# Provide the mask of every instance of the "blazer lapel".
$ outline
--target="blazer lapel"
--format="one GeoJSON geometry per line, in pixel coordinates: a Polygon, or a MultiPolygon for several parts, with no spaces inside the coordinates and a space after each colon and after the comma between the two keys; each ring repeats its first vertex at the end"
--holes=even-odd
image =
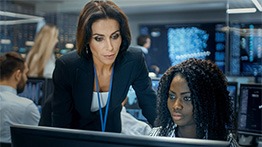
{"type": "Polygon", "coordinates": [[[110,102],[110,106],[116,106],[122,103],[122,102],[125,98],[127,94],[129,88],[130,82],[130,75],[132,74],[132,62],[133,61],[129,62],[123,58],[118,58],[116,61],[115,65],[113,81],[112,86],[112,90],[110,102]],[[131,74],[130,73],[131,71],[131,74]]]}

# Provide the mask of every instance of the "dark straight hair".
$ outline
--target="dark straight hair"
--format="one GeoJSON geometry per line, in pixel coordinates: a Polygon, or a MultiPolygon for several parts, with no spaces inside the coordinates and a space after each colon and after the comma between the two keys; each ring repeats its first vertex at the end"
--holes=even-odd
{"type": "Polygon", "coordinates": [[[91,56],[91,52],[89,47],[89,43],[92,35],[92,24],[97,21],[101,19],[112,19],[116,20],[119,24],[120,33],[122,38],[122,43],[120,47],[119,54],[120,54],[125,51],[126,51],[130,44],[131,40],[131,35],[126,15],[123,12],[116,4],[111,1],[100,1],[96,0],[90,2],[86,4],[81,13],[79,19],[77,29],[77,35],[76,40],[77,52],[80,56],[89,57],[91,56]],[[87,49],[88,53],[86,51],[87,49]]]}

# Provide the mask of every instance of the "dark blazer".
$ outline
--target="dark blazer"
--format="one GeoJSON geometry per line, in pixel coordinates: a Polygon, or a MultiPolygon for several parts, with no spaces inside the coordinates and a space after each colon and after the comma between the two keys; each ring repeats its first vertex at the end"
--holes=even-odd
{"type": "MultiPolygon", "coordinates": [[[[90,111],[93,94],[94,79],[93,62],[92,58],[88,59],[81,57],[74,51],[57,59],[55,69],[53,74],[54,88],[54,97],[52,103],[52,107],[53,111],[52,116],[52,126],[70,128],[92,130],[101,130],[101,125],[99,111],[93,112],[90,111]]],[[[151,80],[148,76],[148,71],[146,67],[142,51],[134,49],[128,49],[125,53],[119,54],[116,60],[113,79],[111,97],[110,101],[106,127],[106,131],[113,132],[121,132],[120,112],[122,108],[121,102],[126,98],[129,87],[132,85],[138,98],[138,102],[143,114],[152,126],[156,116],[155,112],[156,102],[156,95],[152,88],[151,80]]],[[[103,117],[104,115],[104,108],[103,110],[103,117]]]]}
{"type": "Polygon", "coordinates": [[[45,102],[44,103],[43,105],[42,103],[41,116],[39,122],[39,124],[37,125],[42,126],[51,126],[52,120],[52,115],[51,117],[52,111],[52,106],[51,104],[53,96],[53,93],[51,93],[47,98],[45,102]]]}

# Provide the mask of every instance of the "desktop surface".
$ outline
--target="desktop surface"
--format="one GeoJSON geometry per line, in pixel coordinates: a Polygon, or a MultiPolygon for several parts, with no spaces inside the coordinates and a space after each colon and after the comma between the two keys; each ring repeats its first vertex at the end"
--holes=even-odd
{"type": "Polygon", "coordinates": [[[197,146],[210,147],[224,147],[229,146],[229,142],[225,141],[220,141],[197,139],[175,138],[161,137],[139,136],[131,136],[118,133],[114,133],[94,131],[67,129],[48,127],[33,126],[23,125],[11,125],[12,147],[33,147],[37,146],[38,147],[58,147],[56,146],[71,147],[75,146],[78,147],[124,147],[150,147],[148,146],[155,147],[169,147],[173,146],[180,147],[193,147],[197,146]]]}

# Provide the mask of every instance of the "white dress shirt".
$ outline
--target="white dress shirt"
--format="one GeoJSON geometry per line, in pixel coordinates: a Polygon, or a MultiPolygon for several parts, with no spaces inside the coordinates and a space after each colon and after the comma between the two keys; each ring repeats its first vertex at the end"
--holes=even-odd
{"type": "Polygon", "coordinates": [[[40,117],[39,111],[36,105],[30,100],[26,98],[21,97],[17,95],[17,92],[13,87],[0,85],[0,142],[11,143],[10,126],[14,124],[39,125],[38,124],[40,117]]]}

